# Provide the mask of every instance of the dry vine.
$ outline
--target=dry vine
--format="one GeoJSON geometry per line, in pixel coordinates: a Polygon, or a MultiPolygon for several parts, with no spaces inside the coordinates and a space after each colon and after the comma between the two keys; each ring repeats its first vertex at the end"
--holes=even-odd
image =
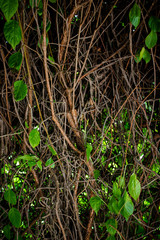
{"type": "MultiPolygon", "coordinates": [[[[20,71],[17,73],[8,68],[7,58],[12,50],[1,36],[0,54],[1,58],[0,83],[1,90],[0,103],[0,141],[1,169],[8,163],[13,167],[0,178],[4,190],[17,172],[14,162],[15,157],[23,153],[32,153],[40,157],[44,164],[42,172],[34,169],[21,176],[23,183],[18,196],[21,214],[27,223],[28,228],[21,232],[21,236],[30,233],[34,239],[57,239],[72,240],[106,239],[108,234],[98,228],[105,222],[108,210],[106,198],[110,196],[112,184],[116,177],[122,175],[127,171],[126,183],[133,170],[139,173],[142,190],[139,202],[135,203],[136,210],[127,223],[122,216],[118,216],[119,229],[118,240],[120,235],[123,239],[136,239],[130,229],[130,225],[134,224],[138,220],[144,228],[147,239],[151,239],[155,230],[159,225],[159,218],[158,207],[160,203],[159,190],[157,190],[153,197],[149,185],[159,181],[160,177],[151,167],[159,161],[160,133],[152,131],[159,126],[159,110],[160,88],[158,77],[160,68],[158,60],[159,49],[157,45],[152,51],[152,61],[147,65],[143,62],[137,64],[134,59],[135,54],[142,42],[146,32],[146,19],[151,13],[156,15],[158,2],[154,1],[150,7],[143,1],[139,1],[144,14],[142,24],[134,31],[128,19],[128,13],[134,1],[97,1],[91,0],[81,1],[59,1],[54,5],[45,0],[43,0],[43,31],[40,27],[40,18],[37,14],[37,8],[27,8],[27,1],[21,1],[19,17],[23,34],[22,48],[23,59],[20,71]],[[23,79],[27,83],[29,91],[27,98],[19,102],[15,102],[12,92],[13,84],[16,79],[23,79]],[[79,203],[81,199],[87,202],[93,196],[100,196],[106,203],[96,217],[92,208],[86,203],[82,208],[79,203]],[[38,125],[42,141],[35,151],[30,146],[28,142],[28,135],[31,129],[38,125]],[[143,219],[143,214],[140,207],[142,202],[148,197],[148,191],[154,203],[150,205],[150,221],[146,224],[143,219]],[[58,156],[54,156],[55,168],[45,167],[45,162],[52,156],[47,145],[53,146],[58,156]],[[87,142],[91,142],[93,147],[91,158],[88,162],[85,150],[87,142]],[[101,174],[98,183],[94,177],[94,172],[98,168],[101,174]],[[121,163],[115,170],[112,162],[116,159],[121,159],[121,163]],[[46,33],[47,20],[52,23],[50,32],[46,33]],[[49,55],[55,58],[55,65],[48,60],[49,55]],[[128,123],[124,128],[123,119],[125,113],[128,123]],[[144,142],[141,153],[139,151],[139,142],[144,142]],[[102,191],[105,187],[109,189],[107,194],[102,191]],[[24,201],[20,200],[24,195],[28,196],[24,201]],[[121,152],[115,152],[115,145],[121,152]],[[29,124],[29,128],[25,125],[25,121],[29,124]],[[146,134],[142,131],[145,126],[146,134]],[[151,106],[148,111],[147,104],[151,106]],[[104,140],[108,143],[104,146],[104,140]],[[27,192],[23,192],[24,186],[27,192]],[[32,216],[28,215],[31,210],[32,216]],[[126,171],[126,161],[128,165],[126,171]],[[114,175],[110,170],[114,170],[114,175]]],[[[6,221],[3,213],[1,222],[6,221]]],[[[1,206],[5,209],[3,200],[1,206]]]]}

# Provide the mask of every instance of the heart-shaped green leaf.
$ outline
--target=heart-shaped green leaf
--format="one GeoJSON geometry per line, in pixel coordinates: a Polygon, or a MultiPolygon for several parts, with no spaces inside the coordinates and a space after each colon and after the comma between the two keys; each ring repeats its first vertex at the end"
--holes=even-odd
{"type": "Polygon", "coordinates": [[[15,208],[11,208],[8,214],[9,219],[13,225],[14,226],[17,228],[19,228],[21,225],[21,215],[19,211],[15,208]]]}
{"type": "Polygon", "coordinates": [[[32,129],[29,135],[29,141],[30,145],[34,148],[39,145],[40,141],[40,134],[38,130],[37,129],[33,129],[33,131],[32,129]]]}
{"type": "Polygon", "coordinates": [[[135,3],[131,10],[130,9],[129,15],[129,19],[132,24],[136,29],[138,25],[139,25],[141,17],[141,10],[139,6],[135,3]]]}
{"type": "Polygon", "coordinates": [[[145,42],[146,46],[150,49],[154,47],[156,45],[157,41],[157,33],[153,31],[151,31],[150,34],[149,33],[145,40],[145,42]]]}
{"type": "Polygon", "coordinates": [[[1,0],[1,9],[7,21],[9,21],[13,16],[16,12],[18,8],[18,0],[1,0]]]}
{"type": "Polygon", "coordinates": [[[4,195],[4,199],[7,201],[8,201],[9,204],[15,205],[17,201],[16,196],[16,195],[11,189],[7,189],[9,190],[5,191],[4,195]]]}
{"type": "Polygon", "coordinates": [[[97,214],[102,204],[102,202],[101,198],[97,197],[99,196],[93,196],[95,197],[91,197],[89,201],[92,208],[95,212],[97,216],[97,214]]]}
{"type": "Polygon", "coordinates": [[[9,67],[12,68],[16,69],[18,72],[20,69],[20,68],[22,61],[22,54],[19,52],[17,52],[13,54],[9,57],[8,62],[9,67]]]}
{"type": "Polygon", "coordinates": [[[52,158],[50,158],[46,161],[45,165],[46,167],[50,165],[50,168],[54,168],[55,166],[55,164],[52,158]]]}
{"type": "Polygon", "coordinates": [[[160,32],[160,19],[155,16],[151,16],[149,20],[148,24],[152,31],[156,32],[160,32]]]}
{"type": "Polygon", "coordinates": [[[108,232],[112,235],[115,235],[117,231],[117,221],[114,219],[108,219],[106,223],[105,224],[106,227],[108,232]]]}
{"type": "Polygon", "coordinates": [[[133,213],[134,209],[134,205],[132,201],[127,192],[125,192],[123,198],[119,200],[119,204],[118,202],[119,207],[121,210],[120,214],[121,213],[125,218],[127,222],[129,218],[133,213]]]}
{"type": "Polygon", "coordinates": [[[42,171],[42,161],[40,159],[37,163],[38,168],[42,171]]]}
{"type": "Polygon", "coordinates": [[[130,178],[128,186],[129,194],[137,201],[138,198],[140,194],[141,190],[141,186],[139,180],[138,180],[136,175],[134,172],[130,177],[130,178]]]}
{"type": "Polygon", "coordinates": [[[20,43],[22,36],[21,30],[18,22],[14,20],[11,20],[5,23],[3,33],[4,31],[4,35],[9,44],[11,45],[14,50],[16,46],[20,43]]]}
{"type": "Polygon", "coordinates": [[[140,53],[140,58],[143,58],[145,60],[146,64],[151,60],[151,56],[149,52],[143,47],[140,53]]]}
{"type": "Polygon", "coordinates": [[[24,80],[22,80],[14,82],[14,90],[13,92],[15,100],[18,101],[23,100],[26,96],[28,91],[27,86],[23,81],[24,80]]]}

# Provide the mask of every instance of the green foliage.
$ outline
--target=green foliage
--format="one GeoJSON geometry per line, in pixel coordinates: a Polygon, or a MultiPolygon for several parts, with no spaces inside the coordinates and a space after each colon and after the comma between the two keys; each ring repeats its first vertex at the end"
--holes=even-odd
{"type": "Polygon", "coordinates": [[[119,204],[119,206],[121,210],[121,213],[125,218],[127,222],[129,218],[133,213],[134,209],[134,205],[131,199],[126,191],[125,190],[124,196],[120,199],[119,204]]]}
{"type": "MultiPolygon", "coordinates": [[[[49,21],[48,20],[46,27],[46,33],[50,30],[51,26],[51,22],[49,21]]],[[[43,31],[43,20],[41,23],[41,28],[43,31]]]]}
{"type": "Polygon", "coordinates": [[[96,196],[92,197],[91,196],[89,203],[90,201],[90,204],[93,210],[95,211],[96,215],[97,215],[99,210],[100,210],[102,203],[102,201],[100,197],[96,196]]]}
{"type": "Polygon", "coordinates": [[[40,160],[36,163],[38,167],[42,172],[42,161],[40,160]]]}
{"type": "MultiPolygon", "coordinates": [[[[151,31],[148,35],[145,40],[145,45],[150,49],[154,47],[157,43],[157,38],[158,40],[157,33],[158,32],[160,32],[160,19],[154,16],[151,16],[149,20],[148,24],[151,29],[151,31]]],[[[141,11],[139,6],[135,3],[133,7],[132,8],[129,13],[129,17],[130,21],[135,28],[139,25],[141,16],[141,11]]],[[[136,53],[135,60],[138,64],[143,58],[145,60],[146,64],[150,62],[151,58],[150,54],[143,46],[141,50],[142,51],[136,53]]]]}
{"type": "Polygon", "coordinates": [[[46,161],[45,166],[47,166],[45,167],[50,166],[50,168],[54,168],[55,166],[55,164],[52,158],[50,158],[46,161]]]}
{"type": "Polygon", "coordinates": [[[57,155],[57,153],[53,148],[52,146],[48,145],[47,145],[49,149],[53,156],[57,155]]]}
{"type": "Polygon", "coordinates": [[[117,221],[114,219],[108,219],[106,223],[105,223],[107,230],[108,231],[110,235],[115,235],[117,231],[117,221]]]}
{"type": "Polygon", "coordinates": [[[19,52],[17,52],[13,54],[9,57],[8,62],[9,67],[17,70],[18,72],[20,69],[20,68],[22,61],[22,54],[19,52]]]}
{"type": "Polygon", "coordinates": [[[14,239],[15,240],[23,240],[23,239],[18,233],[18,239],[16,235],[14,239]]]}
{"type": "Polygon", "coordinates": [[[157,43],[157,38],[158,40],[157,35],[157,33],[153,31],[152,30],[146,38],[145,41],[146,46],[150,49],[154,47],[157,43]]]}
{"type": "Polygon", "coordinates": [[[4,199],[7,201],[8,201],[9,204],[15,205],[17,201],[16,196],[16,195],[11,189],[7,189],[9,190],[5,191],[4,195],[4,199]]]}
{"type": "Polygon", "coordinates": [[[93,149],[91,144],[89,143],[87,143],[86,150],[87,161],[89,161],[91,152],[92,150],[93,149]]]}
{"type": "Polygon", "coordinates": [[[118,186],[122,189],[124,189],[125,185],[125,177],[124,176],[121,176],[117,177],[118,186]]]}
{"type": "Polygon", "coordinates": [[[11,227],[9,224],[7,225],[5,225],[3,229],[4,234],[7,239],[10,240],[12,238],[10,229],[11,227]]]}
{"type": "Polygon", "coordinates": [[[26,120],[25,122],[25,126],[28,130],[29,128],[29,126],[26,120]]]}
{"type": "Polygon", "coordinates": [[[149,52],[147,51],[149,50],[147,50],[143,47],[140,52],[139,54],[137,51],[136,55],[135,60],[138,64],[143,58],[145,60],[146,64],[150,62],[151,58],[151,56],[149,52]]]}
{"type": "Polygon", "coordinates": [[[155,16],[151,16],[149,20],[148,24],[151,29],[151,31],[156,32],[160,32],[160,19],[155,16]]]}
{"type": "Polygon", "coordinates": [[[16,12],[18,8],[18,0],[1,0],[1,2],[0,6],[3,13],[7,21],[9,21],[13,16],[16,12]]]}
{"type": "Polygon", "coordinates": [[[48,0],[52,3],[56,3],[56,0],[48,0]]]}
{"type": "Polygon", "coordinates": [[[111,236],[108,236],[106,240],[116,240],[116,239],[114,235],[109,235],[111,236]]]}
{"type": "MultiPolygon", "coordinates": [[[[46,78],[40,79],[46,77],[40,53],[43,40],[43,0],[30,0],[23,5],[23,1],[13,0],[0,0],[0,7],[5,18],[1,17],[2,23],[5,22],[2,34],[3,47],[6,59],[12,51],[9,44],[14,48],[20,47],[19,51],[12,54],[8,60],[8,67],[17,71],[11,71],[7,68],[3,70],[2,76],[9,72],[7,81],[8,85],[4,81],[5,86],[0,103],[4,103],[5,97],[9,103],[2,107],[4,122],[2,126],[1,151],[5,153],[9,141],[9,151],[2,157],[1,177],[2,187],[1,191],[4,195],[2,213],[3,220],[0,238],[15,239],[23,239],[19,234],[24,233],[24,240],[33,239],[41,228],[46,230],[42,233],[49,239],[55,230],[58,239],[63,239],[63,234],[57,226],[56,214],[51,231],[42,225],[51,221],[52,215],[46,213],[45,207],[53,214],[57,205],[62,210],[61,219],[65,230],[68,223],[73,225],[79,239],[76,223],[81,231],[81,226],[87,226],[91,210],[95,210],[94,223],[90,239],[96,238],[114,240],[119,236],[125,239],[126,228],[128,238],[132,237],[145,239],[145,231],[140,222],[143,220],[147,224],[145,228],[151,224],[156,237],[156,232],[158,220],[158,214],[152,210],[152,205],[158,208],[156,204],[158,189],[157,176],[160,172],[159,157],[152,163],[152,147],[156,152],[157,140],[154,147],[154,135],[159,129],[159,112],[156,105],[158,103],[155,96],[155,106],[152,105],[152,95],[149,100],[150,93],[156,86],[156,82],[149,83],[156,71],[156,63],[153,75],[150,70],[148,78],[145,70],[139,67],[144,64],[136,65],[136,72],[141,74],[140,79],[147,77],[147,81],[142,81],[135,77],[133,84],[130,72],[130,62],[113,65],[111,73],[109,68],[103,72],[105,68],[105,54],[101,56],[105,50],[105,37],[101,33],[101,38],[96,40],[97,46],[94,50],[91,46],[86,65],[83,66],[89,41],[87,36],[92,35],[96,18],[96,8],[93,16],[86,16],[93,25],[83,26],[83,37],[78,34],[80,22],[84,17],[81,8],[73,15],[71,4],[66,7],[62,0],[53,6],[55,11],[49,5],[57,0],[49,0],[46,31],[47,37],[48,74],[51,80],[51,92],[53,93],[55,114],[65,133],[73,145],[78,147],[77,140],[69,123],[63,125],[64,108],[59,108],[62,96],[66,99],[65,106],[68,111],[72,110],[68,103],[67,95],[64,89],[70,88],[73,92],[74,87],[72,79],[78,80],[75,84],[75,107],[77,111],[78,126],[76,130],[82,135],[86,143],[81,150],[82,154],[78,155],[67,143],[58,133],[59,127],[54,132],[55,124],[51,125],[50,104],[46,95],[46,78]],[[23,60],[21,52],[25,52],[22,44],[18,46],[22,38],[20,23],[24,28],[24,33],[27,37],[26,47],[29,51],[30,60],[36,65],[30,68],[35,88],[35,93],[40,104],[41,112],[36,104],[34,94],[32,110],[27,100],[25,108],[21,102],[16,104],[16,112],[14,112],[13,98],[10,90],[13,83],[14,85],[13,95],[16,102],[22,100],[27,96],[27,86],[22,80],[17,82],[13,79],[25,79],[28,74],[25,53],[23,60]],[[23,128],[29,129],[28,123],[30,118],[28,109],[32,111],[32,128],[37,124],[41,124],[41,139],[38,129],[33,129],[29,134],[29,143],[33,149],[29,148],[26,138],[26,133],[23,128]],[[146,168],[149,181],[146,189],[141,189],[141,185],[138,179],[145,175],[146,168]],[[67,25],[55,24],[55,20],[58,13],[59,23],[65,22],[62,16],[68,17],[72,16],[71,25],[67,20],[67,25]],[[66,31],[69,26],[69,36],[62,52],[63,37],[61,33],[66,31]],[[132,83],[125,88],[125,78],[120,74],[124,64],[127,78],[132,83]],[[135,91],[131,88],[134,105],[126,90],[133,87],[137,86],[135,91]],[[33,234],[27,232],[29,222],[31,223],[38,219],[32,227],[33,234]],[[24,23],[22,19],[32,19],[33,10],[35,14],[33,22],[24,23]],[[137,217],[137,210],[141,213],[142,219],[136,219],[132,215],[134,211],[137,217]],[[59,59],[61,52],[63,56],[58,69],[55,59],[59,59]],[[48,128],[50,136],[46,135],[42,122],[48,128]],[[101,72],[107,79],[111,79],[111,83],[100,78],[101,72]],[[45,140],[50,138],[53,144],[48,145],[45,140]],[[65,79],[58,76],[61,69],[65,79]],[[138,159],[141,164],[136,164],[134,158],[138,159]],[[132,226],[126,222],[131,218],[132,226]],[[55,69],[54,74],[55,80],[53,77],[51,69],[55,69]],[[9,219],[13,226],[7,225],[9,219]],[[18,9],[19,4],[19,14],[14,15],[18,9]],[[95,75],[94,66],[98,66],[95,75]],[[25,205],[29,211],[23,211],[25,205]],[[43,197],[38,192],[41,188],[43,197]],[[141,198],[136,209],[138,198],[141,198]],[[143,87],[150,90],[144,92],[143,87]],[[123,229],[118,229],[123,223],[123,229]],[[83,46],[80,50],[76,46],[83,46]],[[64,224],[67,217],[67,225],[64,224]],[[21,69],[22,59],[24,62],[21,69]],[[92,149],[94,152],[91,159],[92,149]],[[92,168],[88,167],[91,162],[92,168]],[[18,207],[15,206],[18,200],[18,207]],[[95,58],[90,53],[95,54],[95,58]],[[44,119],[40,117],[41,113],[44,119]],[[46,99],[42,96],[42,92],[46,99]]],[[[155,16],[144,15],[144,8],[148,12],[145,3],[142,9],[135,3],[129,13],[129,20],[135,29],[139,26],[142,14],[149,18],[148,25],[151,31],[146,38],[145,34],[144,21],[141,22],[142,32],[133,30],[132,39],[134,47],[138,33],[141,44],[136,54],[135,60],[138,64],[143,60],[150,66],[151,55],[149,50],[157,45],[156,49],[158,54],[158,34],[160,30],[160,19],[155,16]]],[[[121,35],[116,44],[116,38],[112,38],[108,30],[103,30],[110,39],[107,49],[109,56],[113,54],[112,50],[118,47],[121,55],[130,48],[128,44],[124,52],[121,52],[121,38],[129,35],[126,15],[124,18],[116,21],[117,29],[125,31],[121,35]]],[[[120,5],[114,6],[108,0],[107,5],[107,12],[111,4],[113,9],[113,19],[120,11],[120,5]]],[[[126,13],[128,17],[128,7],[126,13]]],[[[100,23],[101,19],[96,24],[100,23]]]]}
{"type": "Polygon", "coordinates": [[[21,30],[18,22],[14,20],[9,20],[9,21],[5,23],[3,33],[4,31],[4,35],[9,44],[11,45],[14,50],[15,50],[15,47],[20,43],[22,36],[21,30]]]}
{"type": "Polygon", "coordinates": [[[132,24],[136,29],[138,25],[139,25],[141,17],[141,11],[139,6],[135,3],[131,10],[130,9],[129,15],[129,19],[132,24]]]}
{"type": "MultiPolygon", "coordinates": [[[[43,41],[43,37],[42,35],[40,41],[38,41],[38,47],[41,48],[43,41]]],[[[49,40],[48,36],[47,38],[46,36],[46,44],[48,47],[49,40]]]]}
{"type": "Polygon", "coordinates": [[[116,179],[118,180],[113,183],[113,187],[112,191],[113,195],[110,199],[109,204],[108,202],[108,207],[111,212],[116,214],[118,215],[121,213],[125,218],[127,222],[128,220],[128,219],[132,214],[134,210],[134,205],[128,194],[125,189],[124,193],[123,194],[123,190],[125,187],[125,178],[120,176],[116,179]]]}
{"type": "Polygon", "coordinates": [[[21,166],[22,167],[23,165],[28,168],[29,166],[30,170],[33,166],[37,166],[41,171],[42,169],[42,161],[40,160],[39,159],[37,156],[33,155],[29,155],[25,154],[27,155],[19,155],[14,161],[14,162],[17,166],[21,166]],[[21,162],[22,160],[22,164],[21,162]]]}
{"type": "Polygon", "coordinates": [[[143,58],[145,60],[146,64],[150,62],[151,58],[151,56],[149,52],[143,47],[140,53],[140,60],[143,58]]]}
{"type": "Polygon", "coordinates": [[[113,193],[113,196],[117,197],[118,199],[121,195],[121,190],[118,186],[118,184],[119,183],[115,182],[113,184],[113,191],[112,189],[113,193]]]}
{"type": "Polygon", "coordinates": [[[100,175],[100,171],[98,170],[94,170],[94,178],[97,180],[98,179],[100,175]]]}
{"type": "Polygon", "coordinates": [[[52,56],[48,56],[49,61],[53,66],[55,62],[55,60],[52,56]]]}
{"type": "Polygon", "coordinates": [[[29,141],[30,145],[34,148],[38,146],[40,142],[40,134],[38,130],[36,129],[35,129],[31,130],[31,132],[29,134],[29,141]]]}
{"type": "Polygon", "coordinates": [[[21,80],[14,82],[14,90],[13,92],[15,100],[18,101],[22,100],[26,97],[28,90],[27,85],[22,81],[24,80],[21,80]]]}
{"type": "Polygon", "coordinates": [[[42,0],[29,0],[30,5],[32,8],[36,8],[35,7],[39,10],[37,12],[39,16],[42,16],[43,8],[43,4],[42,0]]]}
{"type": "Polygon", "coordinates": [[[11,220],[12,225],[16,227],[17,228],[19,228],[21,225],[21,215],[18,209],[14,208],[11,208],[9,211],[8,215],[9,217],[10,222],[11,220]]]}
{"type": "Polygon", "coordinates": [[[26,155],[19,155],[14,161],[15,164],[20,161],[22,160],[26,161],[30,161],[39,160],[39,158],[37,156],[25,154],[26,155]]]}
{"type": "Polygon", "coordinates": [[[141,187],[140,182],[139,182],[135,173],[133,173],[130,177],[129,183],[128,185],[128,189],[131,196],[137,201],[140,195],[141,189],[141,187]]]}

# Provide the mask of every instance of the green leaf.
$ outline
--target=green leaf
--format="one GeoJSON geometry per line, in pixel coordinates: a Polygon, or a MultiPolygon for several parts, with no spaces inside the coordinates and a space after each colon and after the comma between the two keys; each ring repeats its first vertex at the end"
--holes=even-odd
{"type": "Polygon", "coordinates": [[[53,156],[57,155],[57,153],[53,148],[52,146],[48,145],[48,147],[53,156]]]}
{"type": "Polygon", "coordinates": [[[90,158],[90,154],[92,150],[92,145],[88,143],[87,144],[86,150],[87,162],[90,158]]]}
{"type": "Polygon", "coordinates": [[[23,81],[24,80],[21,80],[14,82],[14,90],[13,92],[15,100],[18,101],[23,100],[26,96],[28,91],[27,86],[23,81]]]}
{"type": "MultiPolygon", "coordinates": [[[[51,21],[49,21],[51,20],[47,21],[46,28],[46,33],[50,30],[51,26],[51,21]]],[[[41,23],[41,28],[43,31],[43,20],[41,23]]]]}
{"type": "Polygon", "coordinates": [[[9,21],[13,16],[16,12],[18,8],[18,0],[1,0],[1,9],[7,21],[9,21]]]}
{"type": "Polygon", "coordinates": [[[115,199],[112,200],[112,205],[113,213],[117,214],[118,216],[120,213],[121,207],[120,209],[119,202],[121,200],[118,201],[115,199]]]}
{"type": "Polygon", "coordinates": [[[37,12],[39,16],[42,16],[43,12],[43,4],[42,0],[41,0],[37,2],[38,4],[38,11],[37,12]]]}
{"type": "Polygon", "coordinates": [[[33,129],[33,131],[32,129],[29,135],[29,141],[30,145],[34,148],[39,145],[40,141],[40,134],[38,130],[37,129],[33,129]]]}
{"type": "Polygon", "coordinates": [[[26,161],[30,161],[39,160],[39,159],[37,156],[33,155],[29,155],[25,154],[27,155],[19,155],[14,161],[15,164],[18,162],[22,160],[26,161]]]}
{"type": "Polygon", "coordinates": [[[16,196],[16,195],[11,189],[7,189],[9,190],[5,191],[4,195],[4,199],[7,201],[8,201],[9,204],[15,205],[17,201],[16,196]]]}
{"type": "Polygon", "coordinates": [[[18,72],[20,69],[20,68],[22,61],[22,54],[19,52],[17,52],[13,54],[9,57],[8,62],[9,67],[12,68],[16,69],[18,72]]]}
{"type": "Polygon", "coordinates": [[[48,56],[49,61],[53,66],[55,62],[55,60],[52,56],[48,56]]]}
{"type": "Polygon", "coordinates": [[[123,198],[121,197],[119,197],[118,201],[117,198],[116,198],[113,196],[112,196],[109,201],[109,204],[107,205],[109,209],[111,212],[112,213],[114,213],[118,215],[120,214],[120,212],[122,209],[124,202],[123,198]]]}
{"type": "Polygon", "coordinates": [[[151,61],[151,56],[149,52],[143,47],[140,53],[140,58],[143,58],[145,60],[146,64],[149,63],[150,59],[151,61]]]}
{"type": "Polygon", "coordinates": [[[95,197],[91,197],[89,201],[92,208],[95,212],[97,216],[97,214],[102,204],[102,202],[101,198],[97,197],[99,196],[93,196],[95,197]]]}
{"type": "Polygon", "coordinates": [[[119,207],[117,199],[113,196],[112,196],[110,200],[108,205],[108,209],[112,212],[110,213],[114,213],[118,215],[120,212],[120,207],[119,207]]]}
{"type": "Polygon", "coordinates": [[[94,170],[94,178],[97,180],[100,175],[100,171],[98,170],[94,170]]]}
{"type": "Polygon", "coordinates": [[[156,45],[157,41],[157,33],[153,31],[151,31],[149,35],[146,37],[145,42],[146,46],[150,49],[154,47],[156,45]]]}
{"type": "Polygon", "coordinates": [[[29,128],[29,126],[26,120],[25,122],[25,126],[28,130],[29,128]]]}
{"type": "Polygon", "coordinates": [[[15,47],[20,43],[22,36],[20,27],[18,22],[14,20],[11,20],[5,23],[3,33],[4,31],[4,35],[9,44],[11,45],[14,50],[15,50],[15,47]]]}
{"type": "Polygon", "coordinates": [[[121,212],[119,213],[123,214],[121,215],[125,217],[125,218],[127,222],[129,218],[133,213],[134,209],[134,205],[132,201],[127,192],[125,192],[124,196],[119,202],[119,207],[121,208],[121,212]]]}
{"type": "Polygon", "coordinates": [[[42,171],[42,161],[40,159],[37,163],[38,168],[42,171]]]}
{"type": "Polygon", "coordinates": [[[48,0],[52,3],[56,3],[56,0],[48,0]]]}
{"type": "Polygon", "coordinates": [[[118,186],[123,189],[125,186],[125,177],[120,176],[118,177],[117,178],[118,186]]]}
{"type": "Polygon", "coordinates": [[[160,19],[155,16],[151,16],[148,23],[149,26],[153,32],[160,32],[160,19]]]}
{"type": "Polygon", "coordinates": [[[9,220],[11,221],[12,225],[16,227],[17,228],[19,228],[21,225],[21,215],[19,211],[17,211],[19,210],[15,208],[11,208],[8,214],[9,220]]]}
{"type": "Polygon", "coordinates": [[[39,16],[41,16],[43,11],[43,5],[42,0],[29,0],[29,3],[32,8],[36,7],[38,10],[37,12],[39,16]]]}
{"type": "Polygon", "coordinates": [[[143,55],[145,51],[145,48],[143,47],[140,52],[140,56],[139,54],[140,58],[140,61],[143,57],[143,55]]]}
{"type": "Polygon", "coordinates": [[[29,0],[29,3],[32,8],[36,7],[37,5],[36,6],[37,1],[35,0],[29,0]]]}
{"type": "Polygon", "coordinates": [[[119,183],[115,182],[113,184],[113,188],[112,192],[113,190],[113,195],[118,198],[121,197],[121,189],[118,188],[118,184],[119,183]]]}
{"type": "Polygon", "coordinates": [[[34,160],[31,160],[27,162],[27,164],[30,168],[30,169],[38,163],[34,160]]]}
{"type": "Polygon", "coordinates": [[[51,168],[54,168],[55,166],[55,164],[52,158],[50,158],[46,161],[45,165],[46,167],[50,165],[51,168]]]}
{"type": "Polygon", "coordinates": [[[134,172],[130,177],[129,183],[128,185],[128,189],[131,196],[137,201],[138,197],[139,198],[141,190],[141,186],[139,180],[138,180],[136,175],[134,172]]]}
{"type": "Polygon", "coordinates": [[[11,226],[8,224],[9,225],[5,225],[3,229],[4,234],[7,239],[10,240],[11,238],[11,231],[10,230],[11,226]]]}
{"type": "Polygon", "coordinates": [[[49,21],[47,24],[46,29],[46,33],[50,30],[51,26],[51,22],[49,21]]]}
{"type": "Polygon", "coordinates": [[[108,232],[112,235],[115,235],[117,231],[117,221],[114,219],[111,219],[107,220],[107,222],[105,224],[106,227],[108,232]]]}
{"type": "Polygon", "coordinates": [[[140,52],[137,52],[134,59],[136,63],[139,63],[141,60],[140,56],[140,52]]]}
{"type": "Polygon", "coordinates": [[[136,29],[138,25],[139,25],[141,17],[141,10],[139,6],[135,3],[131,10],[130,9],[129,15],[129,19],[132,24],[136,29]]]}
{"type": "Polygon", "coordinates": [[[112,206],[113,201],[115,200],[117,203],[117,201],[113,195],[109,201],[108,206],[107,204],[108,209],[112,212],[110,213],[116,213],[117,215],[117,212],[115,212],[112,206]]]}
{"type": "Polygon", "coordinates": [[[109,236],[108,236],[106,240],[115,240],[117,239],[113,236],[115,235],[111,235],[109,236]]]}

